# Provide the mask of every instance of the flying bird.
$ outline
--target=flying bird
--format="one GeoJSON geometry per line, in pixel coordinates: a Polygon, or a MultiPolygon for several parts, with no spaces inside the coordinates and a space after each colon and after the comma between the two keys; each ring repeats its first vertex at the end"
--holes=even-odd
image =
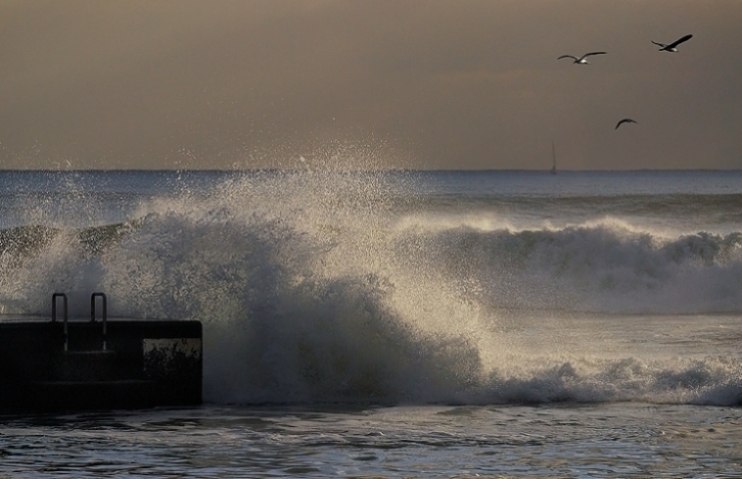
{"type": "Polygon", "coordinates": [[[606,54],[608,52],[591,52],[585,54],[579,58],[571,55],[563,55],[557,58],[559,59],[557,60],[565,58],[570,58],[574,60],[573,63],[578,64],[589,64],[589,62],[585,59],[589,56],[606,54]]]}
{"type": "Polygon", "coordinates": [[[627,123],[638,123],[638,122],[630,118],[623,118],[625,119],[621,119],[616,125],[614,129],[618,129],[622,124],[627,123]]]}
{"type": "Polygon", "coordinates": [[[650,42],[661,47],[658,51],[676,52],[678,51],[676,47],[680,44],[692,38],[692,34],[688,34],[677,40],[669,44],[664,44],[653,41],[650,42]]]}

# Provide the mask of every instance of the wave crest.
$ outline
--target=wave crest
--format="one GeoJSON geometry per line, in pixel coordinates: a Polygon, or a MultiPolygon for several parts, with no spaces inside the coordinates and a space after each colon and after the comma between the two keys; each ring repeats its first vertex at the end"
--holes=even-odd
{"type": "Polygon", "coordinates": [[[601,222],[574,226],[513,230],[494,220],[484,229],[458,226],[454,221],[432,229],[419,222],[400,225],[399,211],[410,211],[377,175],[308,173],[230,179],[205,192],[190,192],[142,201],[128,222],[81,228],[27,226],[0,231],[2,312],[49,315],[51,292],[68,292],[71,311],[85,312],[91,291],[107,292],[110,316],[198,319],[205,324],[205,398],[215,402],[522,402],[652,400],[731,404],[740,397],[739,361],[704,358],[693,361],[652,360],[627,353],[627,358],[582,357],[575,351],[565,359],[547,348],[516,359],[500,314],[507,309],[545,311],[542,320],[577,312],[677,314],[742,311],[742,234],[697,233],[670,238],[623,226],[620,222],[601,222]]]}

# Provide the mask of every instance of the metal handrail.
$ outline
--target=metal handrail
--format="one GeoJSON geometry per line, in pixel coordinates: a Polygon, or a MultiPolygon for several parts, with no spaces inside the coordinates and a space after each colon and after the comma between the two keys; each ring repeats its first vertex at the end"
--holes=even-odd
{"type": "Polygon", "coordinates": [[[107,350],[107,299],[105,294],[101,292],[94,292],[91,296],[91,322],[95,322],[96,318],[96,297],[102,297],[102,315],[103,337],[103,342],[102,347],[104,351],[107,350]]]}
{"type": "Polygon", "coordinates": [[[57,318],[57,298],[61,297],[63,300],[63,318],[64,326],[63,330],[64,334],[64,352],[68,351],[68,341],[69,337],[68,332],[68,304],[67,297],[65,293],[54,293],[52,296],[52,322],[56,322],[57,318]]]}

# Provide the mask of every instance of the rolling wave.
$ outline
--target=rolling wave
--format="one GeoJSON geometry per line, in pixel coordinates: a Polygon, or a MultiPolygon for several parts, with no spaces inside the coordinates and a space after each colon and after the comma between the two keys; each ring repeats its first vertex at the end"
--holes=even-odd
{"type": "Polygon", "coordinates": [[[333,175],[331,181],[319,174],[315,177],[235,179],[217,185],[209,195],[179,195],[143,200],[129,221],[79,228],[28,225],[0,230],[0,307],[3,313],[49,315],[51,292],[64,291],[69,295],[71,311],[85,311],[91,290],[108,293],[110,316],[198,319],[205,325],[205,398],[213,402],[441,402],[484,403],[643,400],[713,404],[737,404],[742,390],[742,367],[737,357],[708,354],[684,359],[644,356],[633,351],[606,357],[596,353],[514,348],[505,329],[503,310],[530,311],[544,324],[552,318],[588,313],[604,317],[620,314],[669,316],[708,313],[739,313],[742,309],[742,233],[698,232],[667,237],[622,220],[592,220],[573,225],[515,229],[503,221],[476,228],[464,218],[447,222],[409,221],[409,203],[402,213],[381,182],[357,175],[333,175]]]}
{"type": "Polygon", "coordinates": [[[478,299],[498,308],[551,308],[610,313],[650,313],[683,314],[710,312],[740,312],[742,305],[742,233],[716,234],[700,232],[669,239],[611,223],[566,228],[516,231],[508,229],[485,231],[469,227],[459,227],[421,236],[415,233],[398,244],[400,258],[425,258],[425,262],[445,271],[451,282],[459,284],[462,294],[466,294],[472,284],[477,284],[476,295],[478,299]]]}

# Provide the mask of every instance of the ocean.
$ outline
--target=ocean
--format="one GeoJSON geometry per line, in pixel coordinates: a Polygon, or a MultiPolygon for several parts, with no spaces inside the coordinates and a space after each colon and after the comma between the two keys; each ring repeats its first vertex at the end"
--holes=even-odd
{"type": "Polygon", "coordinates": [[[0,171],[0,315],[50,316],[52,292],[66,292],[72,314],[84,315],[93,290],[107,293],[109,317],[199,320],[204,324],[204,404],[200,407],[46,415],[0,414],[0,477],[266,477],[729,478],[742,475],[742,192],[742,171],[618,171],[614,172],[482,171],[368,171],[305,168],[288,171],[0,171]]]}

